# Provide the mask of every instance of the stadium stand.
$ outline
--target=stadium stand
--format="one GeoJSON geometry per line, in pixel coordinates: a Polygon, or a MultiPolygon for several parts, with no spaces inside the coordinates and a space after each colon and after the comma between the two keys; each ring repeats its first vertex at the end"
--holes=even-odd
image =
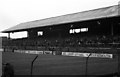
{"type": "MultiPolygon", "coordinates": [[[[2,48],[3,48],[5,52],[14,52],[14,50],[23,50],[22,53],[25,49],[26,50],[28,54],[28,51],[36,50],[39,51],[52,51],[52,55],[57,54],[61,55],[61,52],[67,52],[64,54],[71,52],[73,53],[78,52],[83,53],[81,52],[88,53],[94,53],[94,54],[99,53],[99,58],[101,55],[101,53],[105,53],[104,58],[105,58],[106,53],[110,53],[107,60],[113,60],[115,59],[114,56],[115,54],[116,59],[120,59],[119,54],[119,53],[117,49],[120,49],[120,22],[117,20],[120,20],[120,16],[118,13],[118,5],[114,5],[116,6],[113,6],[87,11],[71,14],[56,17],[48,18],[46,19],[33,21],[19,24],[18,25],[8,29],[4,30],[3,33],[7,33],[9,34],[9,38],[4,40],[2,40],[2,48]],[[10,33],[19,32],[21,31],[26,31],[28,35],[27,36],[26,38],[15,39],[11,39],[10,37],[10,33]],[[38,33],[39,31],[43,31],[43,35],[40,35],[39,37],[38,33]],[[85,29],[87,30],[82,30],[85,29]]],[[[41,52],[46,54],[49,52],[41,52]]],[[[55,57],[57,56],[55,56],[50,55],[50,56],[55,57]]],[[[64,59],[61,59],[61,61],[64,61],[64,59]]],[[[87,64],[87,59],[86,61],[86,66],[87,64]]],[[[47,55],[43,55],[41,56],[45,56],[47,55]]],[[[24,59],[26,58],[21,57],[24,59]]],[[[79,53],[76,54],[79,55],[79,53]]],[[[120,63],[119,60],[118,63],[120,63]]],[[[119,67],[120,69],[120,66],[118,66],[119,67]]],[[[108,67],[107,70],[109,69],[108,67]]],[[[97,55],[98,58],[98,54],[97,55]]]]}
{"type": "Polygon", "coordinates": [[[76,51],[78,48],[83,47],[101,47],[116,48],[120,47],[120,36],[113,36],[115,37],[108,36],[104,36],[88,37],[84,36],[86,37],[71,37],[60,39],[50,38],[52,39],[36,38],[36,40],[34,39],[25,39],[27,38],[19,39],[14,39],[12,40],[8,39],[7,41],[3,41],[3,48],[7,48],[18,49],[35,50],[51,50],[53,48],[57,50],[59,50],[59,49],[61,46],[64,51],[66,49],[68,51],[68,50],[72,51],[76,51]],[[69,48],[67,49],[65,48],[69,48]],[[73,48],[75,49],[72,49],[73,48]]]}
{"type": "Polygon", "coordinates": [[[55,17],[49,18],[42,20],[38,20],[24,23],[18,24],[18,25],[8,29],[7,29],[1,32],[10,34],[11,33],[23,31],[27,31],[27,38],[15,39],[11,39],[3,40],[3,48],[6,49],[11,49],[12,52],[15,49],[35,50],[52,50],[50,49],[58,50],[62,49],[64,51],[80,51],[78,50],[82,48],[80,47],[90,47],[115,48],[119,48],[120,46],[120,23],[118,20],[120,19],[118,12],[119,8],[118,9],[118,5],[113,5],[115,6],[106,7],[93,10],[86,11],[77,13],[71,14],[55,17]],[[40,36],[36,33],[40,31],[43,31],[43,35],[41,36],[40,36]],[[78,30],[78,31],[75,30],[79,29],[78,30]],[[85,28],[86,30],[86,31],[84,30],[85,28]],[[80,33],[79,31],[80,29],[80,33]]]}

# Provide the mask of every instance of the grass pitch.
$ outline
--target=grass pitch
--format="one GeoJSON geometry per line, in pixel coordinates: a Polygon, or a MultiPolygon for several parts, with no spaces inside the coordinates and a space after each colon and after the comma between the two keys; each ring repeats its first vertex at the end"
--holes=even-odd
{"type": "MultiPolygon", "coordinates": [[[[78,57],[69,56],[55,55],[39,55],[35,62],[34,61],[33,71],[33,75],[85,75],[86,63],[86,58],[78,57]]],[[[32,60],[34,59],[36,55],[30,54],[20,53],[4,52],[2,54],[2,59],[3,63],[9,62],[10,63],[14,66],[15,71],[15,75],[30,75],[30,71],[31,65],[32,60]]],[[[113,73],[117,72],[118,65],[117,64],[117,58],[112,59],[98,58],[89,58],[88,63],[88,75],[102,75],[106,74],[113,73]]]]}

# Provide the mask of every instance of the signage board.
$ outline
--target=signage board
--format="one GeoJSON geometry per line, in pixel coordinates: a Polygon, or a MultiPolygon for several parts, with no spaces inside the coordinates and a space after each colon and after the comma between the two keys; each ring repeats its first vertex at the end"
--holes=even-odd
{"type": "MultiPolygon", "coordinates": [[[[90,53],[85,53],[73,52],[62,52],[62,55],[67,56],[75,56],[84,57],[88,57],[90,53]]],[[[90,57],[94,57],[105,58],[113,58],[113,54],[109,54],[97,53],[91,53],[90,57]]]]}

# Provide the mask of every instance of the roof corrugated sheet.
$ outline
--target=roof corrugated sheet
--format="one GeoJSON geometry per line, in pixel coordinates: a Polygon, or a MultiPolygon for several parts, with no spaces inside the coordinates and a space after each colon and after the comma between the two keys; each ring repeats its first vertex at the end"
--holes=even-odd
{"type": "Polygon", "coordinates": [[[28,22],[22,23],[12,27],[3,31],[4,32],[9,32],[17,30],[27,29],[31,28],[40,27],[51,25],[53,25],[67,23],[71,22],[82,21],[94,19],[107,17],[111,17],[118,16],[118,5],[114,5],[116,6],[113,6],[102,8],[97,9],[93,10],[86,11],[82,12],[75,13],[61,16],[49,18],[45,19],[39,20],[28,22]]]}

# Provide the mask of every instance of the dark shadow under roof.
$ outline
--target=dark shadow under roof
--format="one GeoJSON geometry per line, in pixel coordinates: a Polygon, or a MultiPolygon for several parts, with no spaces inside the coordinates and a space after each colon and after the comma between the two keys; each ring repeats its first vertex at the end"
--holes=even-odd
{"type": "Polygon", "coordinates": [[[7,29],[3,31],[2,32],[4,33],[17,31],[27,29],[41,27],[52,25],[62,24],[67,23],[80,21],[84,21],[93,19],[104,18],[118,16],[118,5],[113,5],[115,6],[106,7],[92,10],[80,12],[71,14],[65,15],[54,17],[49,18],[45,19],[39,20],[28,22],[22,23],[7,29]]]}

